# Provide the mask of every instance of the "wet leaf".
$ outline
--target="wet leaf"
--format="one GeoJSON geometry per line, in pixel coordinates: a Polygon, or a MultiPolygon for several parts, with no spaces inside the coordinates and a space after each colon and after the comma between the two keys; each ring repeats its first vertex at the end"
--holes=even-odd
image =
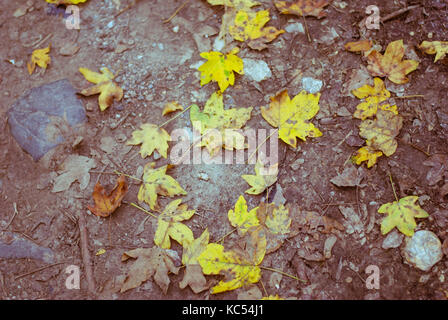
{"type": "Polygon", "coordinates": [[[448,52],[448,41],[434,41],[430,42],[428,41],[424,41],[419,45],[419,49],[420,49],[427,54],[436,54],[435,58],[434,63],[441,59],[445,58],[445,57],[448,52]]]}
{"type": "Polygon", "coordinates": [[[136,260],[130,268],[127,274],[124,282],[121,288],[121,293],[137,287],[152,277],[166,295],[170,282],[168,275],[170,272],[177,274],[179,270],[174,264],[170,256],[163,249],[156,247],[151,248],[139,248],[125,252],[122,257],[122,261],[125,261],[131,258],[136,260]]]}
{"type": "Polygon", "coordinates": [[[203,52],[199,55],[203,58],[208,60],[197,69],[201,72],[201,86],[206,84],[213,80],[213,81],[217,82],[221,92],[225,91],[229,85],[233,85],[235,80],[234,72],[240,74],[244,74],[243,69],[243,61],[236,54],[240,51],[236,48],[229,53],[225,55],[220,52],[203,52]]]}
{"type": "Polygon", "coordinates": [[[367,68],[372,76],[386,77],[391,81],[397,84],[403,84],[408,82],[410,80],[405,76],[409,73],[417,69],[419,62],[412,60],[403,60],[405,48],[404,50],[403,40],[399,40],[389,43],[386,49],[384,55],[380,54],[378,51],[374,50],[367,56],[368,66],[367,68]]]}
{"type": "Polygon", "coordinates": [[[33,51],[30,60],[31,61],[27,63],[27,68],[30,75],[34,72],[36,65],[36,64],[40,67],[46,69],[48,65],[51,61],[51,59],[49,55],[50,49],[50,45],[49,43],[48,47],[41,49],[37,49],[33,51]]]}
{"type": "Polygon", "coordinates": [[[247,193],[256,195],[261,193],[277,181],[278,167],[278,163],[272,165],[267,168],[265,168],[262,162],[259,159],[254,167],[256,175],[244,175],[240,176],[252,187],[244,191],[247,193]]]}
{"type": "Polygon", "coordinates": [[[100,217],[107,217],[117,209],[121,204],[121,202],[128,190],[128,187],[125,176],[119,176],[115,186],[110,192],[106,192],[105,188],[98,182],[95,186],[92,196],[95,203],[93,207],[89,205],[88,208],[92,213],[100,217]]]}
{"type": "Polygon", "coordinates": [[[261,107],[261,113],[263,117],[270,125],[279,129],[279,138],[288,144],[295,148],[297,143],[296,136],[305,142],[306,137],[318,137],[322,135],[322,132],[311,123],[307,121],[311,119],[319,112],[319,104],[320,93],[315,94],[309,94],[304,90],[294,97],[293,100],[290,100],[287,90],[284,90],[272,98],[269,108],[261,107]]]}
{"type": "Polygon", "coordinates": [[[299,17],[304,16],[313,16],[319,19],[325,17],[326,13],[322,10],[329,4],[329,0],[295,0],[293,1],[273,1],[278,10],[283,14],[293,14],[299,16],[299,17]]]}
{"type": "Polygon", "coordinates": [[[186,192],[179,184],[175,179],[170,176],[166,174],[169,165],[167,165],[154,169],[155,163],[153,162],[145,165],[144,169],[143,178],[143,182],[139,190],[138,197],[138,201],[143,201],[149,204],[152,210],[158,210],[157,198],[159,194],[160,195],[171,197],[178,195],[183,195],[187,194],[186,192]]]}
{"type": "Polygon", "coordinates": [[[99,106],[101,111],[105,111],[113,102],[113,100],[120,101],[123,96],[123,90],[112,80],[116,77],[108,68],[104,67],[100,69],[101,73],[94,72],[86,68],[81,67],[79,70],[83,75],[87,81],[95,84],[94,86],[84,89],[79,93],[85,96],[99,94],[99,106]]]}
{"type": "Polygon", "coordinates": [[[173,102],[166,103],[164,108],[162,112],[162,114],[163,116],[169,113],[174,112],[180,110],[184,110],[183,106],[181,105],[176,101],[171,101],[173,102]]]}
{"type": "Polygon", "coordinates": [[[235,208],[228,211],[228,218],[232,226],[237,228],[240,235],[244,235],[250,228],[259,225],[259,221],[257,217],[257,211],[258,207],[252,209],[252,210],[248,211],[247,203],[243,195],[241,195],[235,204],[235,208]]]}
{"type": "Polygon", "coordinates": [[[278,30],[274,27],[263,27],[270,20],[269,15],[269,10],[264,10],[256,12],[241,10],[236,13],[233,25],[229,26],[229,32],[235,40],[243,42],[248,41],[248,46],[253,49],[260,50],[267,48],[267,43],[272,41],[280,34],[284,33],[284,30],[278,30]]]}
{"type": "Polygon", "coordinates": [[[251,117],[252,107],[246,108],[238,108],[224,109],[223,98],[221,92],[214,92],[206,103],[202,113],[197,105],[193,105],[190,110],[190,119],[194,128],[202,134],[200,146],[205,146],[212,157],[223,147],[230,150],[235,149],[242,149],[246,148],[244,141],[245,137],[234,129],[241,129],[251,117]]]}
{"type": "Polygon", "coordinates": [[[147,123],[141,125],[141,129],[133,131],[132,138],[127,141],[126,145],[135,145],[142,144],[140,151],[141,157],[144,158],[151,155],[156,149],[162,157],[167,158],[168,141],[171,141],[171,137],[166,130],[157,126],[157,125],[147,123]]]}
{"type": "Polygon", "coordinates": [[[414,233],[416,226],[415,218],[425,218],[430,215],[417,204],[415,203],[418,199],[418,196],[408,196],[400,199],[397,203],[397,201],[390,203],[384,204],[379,208],[378,212],[389,215],[381,221],[381,231],[383,235],[386,234],[394,228],[397,227],[398,230],[407,236],[412,237],[414,233]]]}

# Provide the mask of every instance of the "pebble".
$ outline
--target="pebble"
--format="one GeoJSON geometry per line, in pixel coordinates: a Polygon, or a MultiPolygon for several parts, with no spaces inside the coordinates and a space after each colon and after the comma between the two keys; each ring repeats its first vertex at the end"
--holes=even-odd
{"type": "Polygon", "coordinates": [[[315,79],[311,77],[305,77],[303,78],[302,79],[302,87],[308,92],[314,94],[320,91],[322,87],[323,83],[321,80],[315,79]]]}
{"type": "Polygon", "coordinates": [[[297,23],[293,23],[286,26],[285,29],[288,33],[305,33],[304,27],[303,27],[302,23],[296,22],[297,23]]]}
{"type": "Polygon", "coordinates": [[[435,264],[441,260],[443,255],[440,240],[433,232],[425,230],[420,230],[415,233],[412,238],[406,238],[406,244],[402,252],[402,254],[406,261],[415,267],[423,271],[429,271],[435,264]]]}
{"type": "Polygon", "coordinates": [[[172,29],[173,32],[176,33],[179,31],[179,26],[174,26],[172,29]]]}
{"type": "Polygon", "coordinates": [[[404,235],[400,233],[395,230],[394,230],[390,232],[383,241],[382,246],[382,248],[386,250],[392,248],[396,248],[400,246],[403,240],[404,236],[404,235]]]}
{"type": "Polygon", "coordinates": [[[303,158],[300,158],[298,159],[291,164],[290,167],[295,171],[299,169],[300,167],[305,161],[303,158]]]}
{"type": "Polygon", "coordinates": [[[161,155],[156,151],[154,151],[153,155],[153,159],[156,160],[160,159],[161,157],[161,155]]]}
{"type": "Polygon", "coordinates": [[[209,179],[208,173],[207,175],[205,172],[200,172],[198,176],[199,178],[200,179],[204,181],[208,181],[209,179]]]}
{"type": "Polygon", "coordinates": [[[244,75],[249,77],[252,80],[259,82],[269,78],[272,76],[271,70],[265,61],[246,58],[243,59],[244,69],[244,75]]]}
{"type": "Polygon", "coordinates": [[[332,249],[335,244],[337,240],[337,237],[333,235],[331,235],[325,240],[324,247],[324,255],[326,259],[330,259],[331,257],[331,253],[332,249]]]}

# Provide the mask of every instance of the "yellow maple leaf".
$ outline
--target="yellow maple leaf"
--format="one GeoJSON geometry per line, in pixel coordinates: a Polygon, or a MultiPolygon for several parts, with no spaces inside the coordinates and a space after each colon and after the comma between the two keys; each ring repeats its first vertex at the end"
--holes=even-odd
{"type": "Polygon", "coordinates": [[[180,110],[184,110],[183,106],[181,105],[176,101],[173,101],[166,104],[165,105],[163,110],[162,113],[163,116],[169,113],[180,110]]]}
{"type": "Polygon", "coordinates": [[[243,42],[249,40],[248,45],[251,49],[261,50],[267,47],[267,43],[271,42],[279,35],[285,32],[284,30],[278,30],[274,27],[263,27],[270,20],[269,15],[269,10],[264,10],[256,12],[241,10],[236,13],[233,25],[229,26],[229,32],[235,40],[243,42]]]}
{"type": "Polygon", "coordinates": [[[213,80],[217,82],[221,92],[225,91],[229,85],[233,85],[235,80],[234,72],[240,74],[244,74],[243,67],[243,61],[236,55],[240,49],[235,48],[225,55],[220,52],[216,52],[212,51],[208,52],[203,52],[199,55],[203,58],[208,60],[197,69],[201,72],[201,87],[213,80]]]}
{"type": "Polygon", "coordinates": [[[383,56],[378,51],[374,50],[367,56],[367,60],[368,64],[367,68],[372,76],[386,77],[391,81],[397,84],[403,84],[408,82],[410,80],[405,76],[409,73],[417,69],[419,62],[412,60],[402,60],[404,56],[404,49],[403,40],[397,40],[388,44],[388,45],[383,56]]]}
{"type": "Polygon", "coordinates": [[[284,300],[286,299],[282,298],[277,294],[275,295],[270,295],[266,297],[264,297],[260,300],[284,300]]]}
{"type": "Polygon", "coordinates": [[[418,199],[418,196],[407,196],[391,203],[383,204],[378,210],[379,213],[388,214],[388,216],[382,220],[381,225],[381,231],[383,235],[386,234],[394,228],[397,227],[399,231],[407,236],[411,237],[414,235],[414,231],[416,227],[416,223],[414,218],[425,218],[429,216],[429,214],[415,203],[418,199]]]}
{"type": "Polygon", "coordinates": [[[187,205],[185,204],[180,205],[182,200],[178,199],[170,202],[158,217],[158,223],[154,238],[154,243],[158,246],[164,249],[169,249],[171,244],[170,237],[183,246],[194,241],[193,233],[189,227],[179,221],[189,220],[194,214],[196,210],[187,210],[187,205]]]}
{"type": "Polygon", "coordinates": [[[251,0],[208,0],[206,1],[212,5],[223,5],[227,7],[235,8],[240,9],[250,9],[251,7],[259,5],[259,2],[251,0]]]}
{"type": "Polygon", "coordinates": [[[266,169],[263,164],[259,159],[254,168],[256,175],[244,175],[240,176],[252,187],[244,191],[247,193],[256,195],[261,193],[267,188],[274,184],[277,180],[278,168],[278,163],[272,165],[266,169]]]}
{"type": "Polygon", "coordinates": [[[257,215],[257,211],[258,207],[252,209],[252,210],[248,211],[247,203],[243,195],[241,195],[235,204],[234,210],[228,210],[228,218],[232,226],[237,228],[239,234],[244,235],[252,227],[259,225],[259,221],[257,215]]]}
{"type": "Polygon", "coordinates": [[[360,148],[357,152],[358,153],[352,157],[353,161],[359,166],[362,162],[367,161],[367,167],[369,168],[373,166],[377,161],[378,157],[382,156],[383,153],[372,148],[368,146],[365,146],[360,148]]]}
{"type": "Polygon", "coordinates": [[[433,42],[428,41],[424,41],[419,45],[419,49],[420,49],[427,54],[436,54],[435,58],[434,63],[441,59],[443,59],[448,53],[448,41],[431,41],[433,42]]]}
{"type": "Polygon", "coordinates": [[[127,141],[126,145],[135,145],[142,144],[140,152],[142,158],[149,156],[156,150],[165,158],[167,158],[168,143],[171,139],[170,135],[162,128],[160,128],[156,125],[147,123],[141,125],[141,129],[133,131],[132,138],[127,141]]]}
{"type": "Polygon", "coordinates": [[[364,101],[357,105],[357,108],[354,114],[354,117],[363,120],[376,114],[378,108],[385,110],[389,110],[395,114],[399,114],[398,113],[396,105],[391,106],[387,104],[381,106],[380,103],[386,101],[390,96],[390,92],[386,89],[383,81],[379,78],[374,78],[374,85],[373,87],[367,84],[363,86],[352,91],[353,95],[360,99],[365,99],[364,101]]]}
{"type": "Polygon", "coordinates": [[[74,4],[74,5],[86,2],[88,0],[46,0],[47,4],[48,3],[59,5],[63,4],[66,5],[74,4]]]}
{"type": "Polygon", "coordinates": [[[308,15],[316,17],[319,19],[325,17],[326,13],[322,10],[329,4],[329,0],[295,0],[294,2],[280,1],[273,1],[278,10],[283,14],[293,14],[299,16],[308,16],[308,15]]]}
{"type": "Polygon", "coordinates": [[[48,47],[41,49],[37,49],[33,51],[30,60],[31,61],[27,63],[27,68],[30,75],[34,72],[36,65],[36,64],[40,67],[46,69],[48,65],[51,61],[51,59],[49,55],[50,49],[50,45],[49,43],[48,47]]]}
{"type": "MultiPolygon", "coordinates": [[[[214,294],[232,290],[239,288],[245,285],[255,283],[259,281],[261,277],[261,270],[257,263],[253,261],[254,257],[250,257],[248,253],[244,251],[236,249],[229,251],[225,251],[223,245],[212,243],[207,245],[206,249],[201,254],[198,258],[199,263],[201,266],[204,274],[211,275],[225,274],[225,281],[221,280],[218,284],[211,289],[211,293],[214,294]]],[[[255,258],[259,259],[260,255],[255,258]]]]}
{"type": "Polygon", "coordinates": [[[319,104],[320,93],[315,94],[307,94],[305,90],[302,91],[291,100],[286,89],[275,96],[271,98],[271,102],[269,108],[261,107],[261,113],[264,119],[272,126],[278,128],[279,136],[284,142],[296,148],[297,137],[305,141],[307,137],[318,137],[322,135],[322,132],[311,123],[307,121],[311,119],[319,112],[319,104]]]}
{"type": "Polygon", "coordinates": [[[198,258],[205,249],[209,241],[209,233],[207,228],[199,238],[193,240],[192,242],[183,244],[183,249],[182,262],[186,267],[185,274],[183,280],[179,284],[180,288],[184,289],[188,284],[193,291],[193,292],[198,293],[206,289],[206,280],[199,265],[198,258]]]}
{"type": "Polygon", "coordinates": [[[359,41],[353,42],[349,42],[344,45],[344,47],[347,51],[354,52],[367,52],[372,48],[373,42],[370,40],[361,40],[359,41]]]}
{"type": "Polygon", "coordinates": [[[179,184],[175,179],[170,176],[166,174],[169,165],[167,165],[154,169],[155,162],[145,164],[143,176],[143,182],[139,190],[138,197],[138,201],[143,201],[149,204],[152,210],[157,210],[158,208],[157,200],[158,194],[160,195],[172,197],[178,195],[183,195],[187,194],[186,192],[179,184]]]}
{"type": "Polygon", "coordinates": [[[403,123],[403,118],[390,111],[380,109],[377,112],[376,119],[363,121],[360,125],[360,136],[367,139],[367,144],[371,149],[382,151],[387,156],[392,155],[396,150],[398,144],[395,138],[398,135],[403,123]]]}
{"type": "Polygon", "coordinates": [[[230,150],[235,149],[243,149],[246,147],[244,143],[245,137],[240,133],[233,130],[242,128],[250,118],[253,107],[245,108],[240,108],[224,109],[223,98],[221,92],[214,92],[206,103],[202,113],[197,105],[192,105],[190,109],[190,119],[194,128],[200,132],[202,136],[200,146],[205,146],[212,157],[216,153],[223,147],[230,150]]]}
{"type": "Polygon", "coordinates": [[[107,109],[112,103],[114,99],[118,101],[122,99],[123,95],[123,91],[113,80],[115,77],[113,73],[107,68],[103,67],[100,69],[101,73],[94,72],[86,68],[81,67],[79,70],[83,75],[87,81],[95,84],[94,86],[84,89],[79,93],[85,96],[88,96],[96,94],[100,94],[98,99],[99,103],[100,110],[103,111],[107,109]]]}

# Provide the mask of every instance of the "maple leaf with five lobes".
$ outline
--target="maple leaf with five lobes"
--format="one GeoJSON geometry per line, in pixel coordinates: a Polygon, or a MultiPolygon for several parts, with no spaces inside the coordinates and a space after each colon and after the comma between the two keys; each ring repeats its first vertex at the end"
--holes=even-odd
{"type": "Polygon", "coordinates": [[[326,6],[330,4],[328,0],[295,0],[295,2],[279,1],[273,1],[278,10],[283,14],[293,14],[299,16],[309,16],[307,15],[313,16],[319,19],[325,17],[326,13],[323,11],[326,6]]]}
{"type": "Polygon", "coordinates": [[[360,136],[367,139],[367,144],[371,149],[382,151],[387,156],[392,155],[396,150],[398,144],[395,138],[398,135],[403,123],[403,118],[390,111],[380,109],[377,112],[375,120],[365,120],[360,125],[360,136]]]}
{"type": "Polygon", "coordinates": [[[154,243],[158,246],[164,249],[169,249],[171,244],[170,237],[183,246],[194,241],[193,233],[189,227],[179,221],[189,220],[194,214],[196,210],[187,210],[187,205],[185,204],[180,205],[182,200],[178,199],[170,202],[165,208],[158,218],[158,223],[154,238],[154,243]]]}
{"type": "Polygon", "coordinates": [[[252,227],[259,225],[259,221],[257,215],[257,211],[258,207],[252,209],[252,210],[248,211],[247,203],[243,195],[241,195],[235,204],[234,210],[228,210],[228,218],[232,226],[237,228],[239,234],[244,235],[252,227]]]}
{"type": "Polygon", "coordinates": [[[200,146],[205,146],[212,156],[216,153],[223,147],[230,150],[235,149],[243,149],[246,147],[244,143],[245,139],[244,135],[236,131],[244,126],[246,122],[250,119],[252,107],[246,108],[240,108],[224,109],[223,98],[221,92],[214,92],[206,103],[202,113],[197,105],[192,105],[190,109],[190,119],[194,128],[202,134],[200,146]]]}
{"type": "Polygon", "coordinates": [[[85,96],[99,94],[99,106],[101,111],[105,110],[112,104],[113,100],[120,101],[123,96],[123,90],[112,80],[116,77],[114,75],[108,68],[104,67],[100,69],[101,73],[94,72],[86,68],[81,67],[79,70],[83,75],[87,81],[95,84],[94,86],[84,89],[79,93],[85,96]]]}
{"type": "Polygon", "coordinates": [[[263,27],[270,20],[269,15],[269,10],[264,10],[256,12],[241,10],[236,13],[233,25],[229,26],[229,32],[235,40],[243,42],[249,40],[248,45],[251,49],[261,50],[267,48],[267,43],[271,42],[279,35],[285,32],[284,30],[278,30],[274,27],[263,27]]]}
{"type": "Polygon", "coordinates": [[[368,64],[367,68],[372,76],[386,77],[391,81],[397,84],[403,84],[408,82],[410,80],[405,76],[409,73],[417,69],[419,62],[412,60],[403,60],[405,49],[404,50],[403,40],[397,40],[388,44],[388,45],[383,56],[378,51],[374,50],[367,56],[367,60],[368,64]]]}
{"type": "Polygon", "coordinates": [[[388,110],[392,112],[398,116],[398,113],[396,105],[391,106],[388,104],[380,105],[380,103],[386,101],[390,96],[390,92],[386,89],[383,81],[379,78],[374,78],[374,85],[373,87],[367,84],[359,88],[352,90],[352,94],[360,99],[364,99],[366,100],[357,105],[357,108],[354,114],[354,117],[363,120],[376,114],[378,108],[384,110],[388,110]]]}
{"type": "Polygon", "coordinates": [[[424,53],[429,54],[436,54],[435,58],[434,63],[441,59],[443,59],[448,53],[448,41],[434,41],[430,42],[428,41],[424,41],[419,45],[419,49],[421,49],[424,53]]]}
{"type": "Polygon", "coordinates": [[[154,170],[155,162],[145,164],[143,176],[143,182],[139,190],[138,197],[138,201],[143,201],[149,204],[152,210],[158,210],[158,206],[157,201],[158,194],[160,195],[172,197],[178,195],[186,195],[187,193],[179,184],[175,179],[165,173],[170,165],[165,165],[154,170]]]}
{"type": "Polygon", "coordinates": [[[247,193],[256,195],[261,193],[267,188],[274,184],[277,180],[278,168],[278,163],[275,164],[266,169],[261,161],[257,161],[255,168],[254,167],[256,175],[244,175],[240,176],[252,187],[244,191],[247,193]]]}
{"type": "Polygon", "coordinates": [[[225,91],[229,85],[233,85],[235,80],[234,72],[240,74],[244,74],[243,67],[243,61],[236,54],[240,49],[235,48],[225,55],[220,52],[209,51],[211,52],[203,52],[199,55],[203,58],[208,60],[197,69],[201,72],[201,87],[213,80],[217,82],[221,92],[225,91]]]}
{"type": "Polygon", "coordinates": [[[306,137],[317,137],[322,136],[322,132],[311,123],[307,121],[311,119],[319,112],[319,104],[320,93],[315,94],[307,94],[305,90],[302,91],[291,100],[286,89],[273,97],[271,97],[271,102],[269,108],[261,107],[261,113],[264,119],[272,126],[278,128],[279,136],[281,140],[295,148],[297,143],[296,136],[305,142],[306,137]]]}
{"type": "Polygon", "coordinates": [[[27,68],[30,75],[34,72],[36,65],[36,64],[40,67],[46,69],[48,65],[51,61],[51,59],[49,55],[50,49],[50,45],[49,43],[48,47],[41,49],[37,49],[33,51],[30,60],[31,61],[27,63],[27,68]]]}
{"type": "Polygon", "coordinates": [[[193,292],[198,293],[206,289],[206,280],[202,272],[202,270],[199,264],[198,258],[205,249],[209,242],[209,233],[207,228],[199,238],[195,239],[191,242],[183,244],[183,249],[182,262],[186,267],[185,274],[183,280],[179,283],[179,287],[182,289],[189,285],[193,292]]]}
{"type": "Polygon", "coordinates": [[[165,158],[167,158],[168,143],[171,139],[170,135],[163,128],[159,128],[157,125],[151,124],[141,124],[141,130],[135,130],[132,134],[132,138],[127,141],[126,145],[135,145],[142,144],[140,152],[142,158],[149,156],[156,150],[165,158]]]}
{"type": "Polygon", "coordinates": [[[379,213],[388,214],[388,216],[382,220],[381,225],[381,231],[383,235],[386,234],[394,228],[397,227],[399,231],[407,236],[412,237],[414,233],[416,226],[415,218],[425,218],[429,216],[429,214],[415,203],[418,199],[418,196],[407,196],[391,203],[383,204],[378,210],[379,213]]]}

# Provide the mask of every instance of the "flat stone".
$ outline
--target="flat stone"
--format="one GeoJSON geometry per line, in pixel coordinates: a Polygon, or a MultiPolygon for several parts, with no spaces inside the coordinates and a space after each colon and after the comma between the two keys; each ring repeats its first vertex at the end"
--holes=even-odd
{"type": "Polygon", "coordinates": [[[54,263],[54,254],[52,250],[48,248],[39,246],[32,242],[26,239],[20,237],[16,234],[11,232],[3,232],[0,236],[0,259],[19,259],[26,258],[35,259],[43,261],[47,263],[54,263]]]}
{"type": "Polygon", "coordinates": [[[383,241],[382,246],[382,248],[386,250],[392,248],[396,248],[400,246],[403,240],[404,236],[404,235],[400,233],[395,230],[394,230],[390,232],[383,241]]]}
{"type": "Polygon", "coordinates": [[[429,271],[435,264],[441,260],[443,255],[441,247],[441,243],[439,239],[433,232],[425,230],[416,231],[412,238],[406,238],[406,244],[402,252],[403,257],[405,258],[408,263],[419,269],[423,271],[429,271]]]}
{"type": "Polygon", "coordinates": [[[37,161],[49,151],[64,141],[64,139],[61,133],[61,128],[71,127],[75,129],[77,125],[84,123],[87,120],[82,102],[78,98],[75,90],[67,79],[64,79],[33,88],[26,93],[13,103],[7,114],[11,132],[13,136],[21,147],[32,156],[33,160],[37,161]]]}
{"type": "Polygon", "coordinates": [[[303,89],[312,94],[314,94],[320,91],[322,87],[323,83],[321,80],[316,79],[309,77],[306,77],[302,78],[302,83],[303,89]]]}
{"type": "Polygon", "coordinates": [[[269,78],[272,76],[271,70],[265,61],[246,58],[243,59],[244,69],[244,75],[257,82],[259,82],[269,78]]]}

